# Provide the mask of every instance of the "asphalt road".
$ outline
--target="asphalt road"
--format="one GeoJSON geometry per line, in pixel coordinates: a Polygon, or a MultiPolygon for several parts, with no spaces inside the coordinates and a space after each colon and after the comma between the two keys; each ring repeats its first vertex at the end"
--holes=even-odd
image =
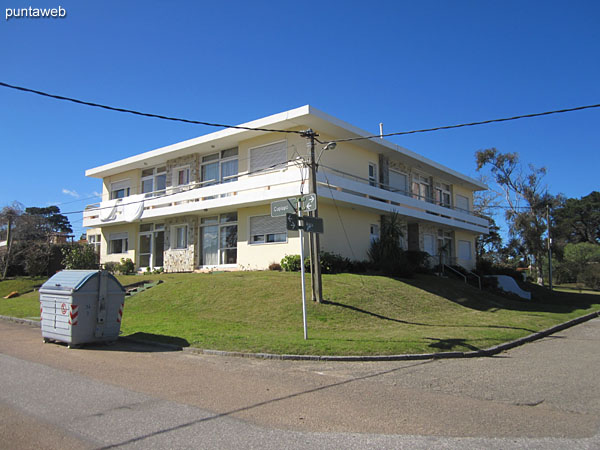
{"type": "Polygon", "coordinates": [[[80,349],[68,349],[65,345],[43,344],[39,328],[0,320],[0,448],[50,448],[62,449],[115,448],[351,448],[600,448],[600,319],[595,319],[552,336],[490,358],[452,360],[352,363],[274,361],[198,355],[123,342],[113,346],[93,345],[80,349]]]}

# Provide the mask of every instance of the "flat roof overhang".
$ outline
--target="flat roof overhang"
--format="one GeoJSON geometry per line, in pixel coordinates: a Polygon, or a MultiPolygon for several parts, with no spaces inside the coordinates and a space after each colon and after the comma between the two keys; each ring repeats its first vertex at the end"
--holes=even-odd
{"type": "MultiPolygon", "coordinates": [[[[227,128],[219,131],[129,157],[107,164],[86,170],[85,175],[89,177],[102,178],[130,170],[161,165],[172,159],[194,153],[205,154],[237,146],[239,142],[263,135],[266,132],[231,128],[227,128]]],[[[300,107],[239,125],[250,128],[265,128],[277,130],[301,130],[309,128],[321,133],[341,139],[371,136],[371,134],[325,113],[309,105],[300,107]]],[[[432,175],[475,190],[485,190],[489,188],[483,183],[460,173],[398,145],[378,137],[376,138],[354,141],[350,143],[371,151],[382,154],[392,159],[401,161],[412,167],[423,169],[432,175]]]]}

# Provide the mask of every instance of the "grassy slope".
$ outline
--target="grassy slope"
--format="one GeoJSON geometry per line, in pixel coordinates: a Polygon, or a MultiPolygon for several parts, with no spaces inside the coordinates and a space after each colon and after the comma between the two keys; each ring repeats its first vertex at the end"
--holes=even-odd
{"type": "MultiPolygon", "coordinates": [[[[308,341],[303,341],[300,276],[296,273],[260,272],[235,272],[206,274],[166,274],[138,277],[119,277],[123,284],[149,279],[162,279],[164,283],[127,300],[122,329],[124,334],[145,333],[166,341],[175,340],[197,347],[239,351],[314,354],[387,354],[478,349],[516,338],[600,308],[600,296],[551,293],[541,290],[533,294],[544,303],[514,301],[469,287],[460,282],[428,276],[402,281],[383,277],[346,274],[324,276],[324,295],[329,303],[319,304],[308,301],[308,341]]],[[[0,315],[33,316],[38,315],[37,295],[28,294],[18,299],[0,300],[0,315]]]]}

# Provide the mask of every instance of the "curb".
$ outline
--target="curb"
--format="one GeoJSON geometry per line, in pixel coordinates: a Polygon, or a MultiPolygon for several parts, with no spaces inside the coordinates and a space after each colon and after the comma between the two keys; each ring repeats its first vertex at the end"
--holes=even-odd
{"type": "MultiPolygon", "coordinates": [[[[600,311],[596,311],[530,335],[485,349],[466,352],[450,352],[415,354],[355,356],[300,355],[286,354],[254,353],[235,352],[187,347],[147,340],[124,337],[118,339],[135,343],[160,347],[174,351],[182,351],[187,353],[220,356],[278,360],[307,361],[367,362],[372,361],[401,361],[416,360],[488,357],[502,352],[543,338],[558,332],[588,321],[600,316],[600,311]]],[[[4,320],[40,327],[40,322],[32,320],[0,315],[0,320],[4,320]]]]}

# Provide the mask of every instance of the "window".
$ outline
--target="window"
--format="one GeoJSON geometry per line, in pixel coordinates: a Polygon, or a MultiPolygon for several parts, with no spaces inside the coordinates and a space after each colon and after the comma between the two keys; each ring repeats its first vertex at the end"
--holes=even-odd
{"type": "Polygon", "coordinates": [[[456,208],[465,212],[469,212],[470,211],[469,204],[469,198],[458,194],[454,197],[456,197],[456,208]]]}
{"type": "Polygon", "coordinates": [[[201,219],[200,232],[200,244],[201,248],[199,265],[206,266],[228,264],[237,264],[237,240],[238,242],[237,211],[216,216],[206,217],[201,219]]]}
{"type": "Polygon", "coordinates": [[[173,231],[174,244],[173,248],[178,249],[187,249],[187,235],[188,225],[181,225],[173,227],[174,233],[173,231]]]}
{"type": "Polygon", "coordinates": [[[414,198],[425,201],[430,201],[430,183],[428,178],[420,175],[414,174],[412,184],[412,193],[414,198]]]}
{"type": "Polygon", "coordinates": [[[431,256],[435,256],[434,237],[432,234],[424,234],[423,237],[423,251],[427,253],[431,256]]]}
{"type": "Polygon", "coordinates": [[[208,186],[216,184],[237,181],[238,167],[238,148],[231,148],[233,149],[224,150],[219,153],[203,156],[201,166],[201,179],[203,186],[208,186]]]}
{"type": "Polygon", "coordinates": [[[181,167],[183,168],[179,168],[175,169],[174,174],[174,180],[173,185],[177,186],[181,186],[189,184],[190,180],[190,171],[189,167],[181,167]]]}
{"type": "Polygon", "coordinates": [[[95,235],[88,235],[87,238],[89,244],[93,246],[95,252],[99,254],[100,253],[101,245],[101,237],[100,233],[95,235]]]}
{"type": "Polygon", "coordinates": [[[142,170],[142,177],[141,181],[142,187],[142,193],[144,193],[146,197],[150,197],[162,195],[165,193],[166,183],[166,166],[147,169],[142,170]]]}
{"type": "Polygon", "coordinates": [[[458,243],[458,255],[459,259],[467,261],[471,260],[472,256],[471,251],[471,242],[467,241],[459,240],[458,243]]]}
{"type": "Polygon", "coordinates": [[[372,242],[378,240],[380,237],[380,228],[378,224],[371,224],[370,227],[370,242],[372,242]]]}
{"type": "Polygon", "coordinates": [[[377,165],[374,163],[369,163],[368,169],[369,185],[372,186],[377,186],[377,165]]]}
{"type": "Polygon", "coordinates": [[[285,216],[273,217],[267,215],[262,216],[255,216],[250,218],[250,244],[278,243],[287,242],[287,237],[286,220],[285,216]]]}
{"type": "Polygon", "coordinates": [[[451,207],[451,196],[450,187],[448,184],[440,183],[435,183],[435,202],[439,205],[446,207],[451,207]]]}
{"type": "Polygon", "coordinates": [[[408,178],[407,175],[393,170],[389,170],[389,184],[391,191],[400,193],[401,194],[406,195],[408,178]]]}
{"type": "Polygon", "coordinates": [[[274,143],[249,149],[250,158],[249,171],[252,173],[261,170],[271,168],[275,170],[282,167],[274,167],[287,161],[287,146],[285,141],[284,141],[274,143]]]}
{"type": "Polygon", "coordinates": [[[126,197],[130,195],[130,180],[122,180],[122,181],[111,183],[110,194],[110,199],[112,200],[126,197]]]}
{"type": "Polygon", "coordinates": [[[109,237],[108,254],[117,254],[126,253],[128,250],[128,232],[122,233],[111,233],[109,237]]]}

